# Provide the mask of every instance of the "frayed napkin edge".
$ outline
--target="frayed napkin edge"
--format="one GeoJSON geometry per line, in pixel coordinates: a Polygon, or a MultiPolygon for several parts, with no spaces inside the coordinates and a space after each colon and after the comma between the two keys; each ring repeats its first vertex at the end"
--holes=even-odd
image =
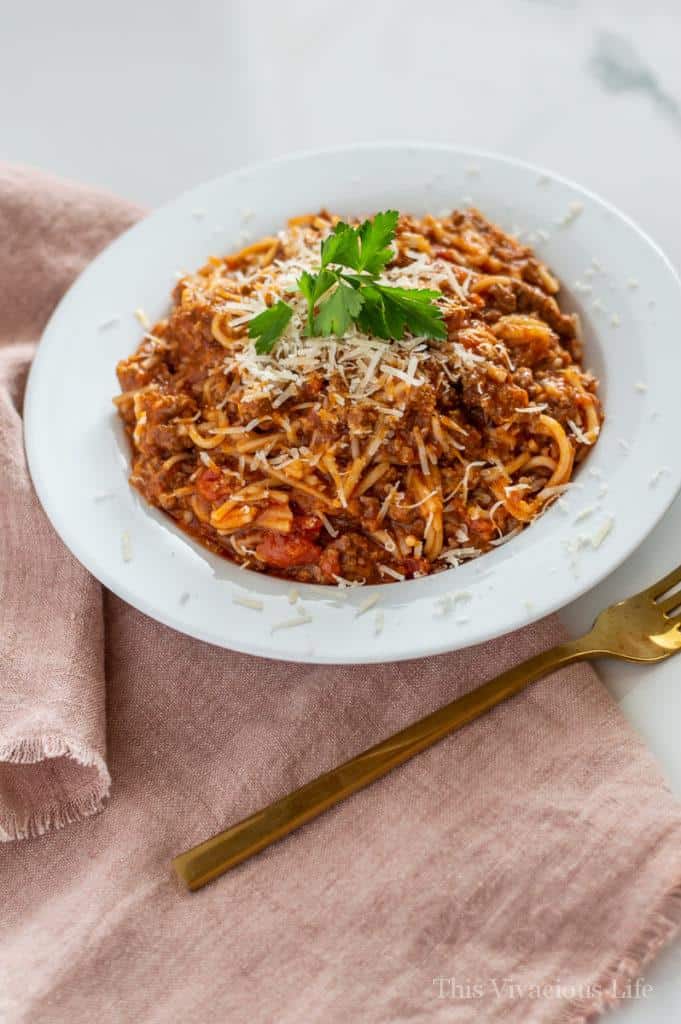
{"type": "Polygon", "coordinates": [[[645,967],[657,956],[661,949],[674,939],[681,929],[681,880],[668,890],[658,905],[646,919],[636,938],[619,958],[611,963],[589,986],[595,991],[593,996],[578,998],[570,1002],[556,1019],[556,1024],[589,1024],[607,1011],[626,1002],[625,990],[627,985],[640,978],[645,967]]]}
{"type": "Polygon", "coordinates": [[[35,808],[25,815],[21,816],[15,813],[0,818],[0,842],[8,842],[38,837],[89,817],[99,812],[103,807],[111,787],[111,779],[106,763],[99,753],[75,739],[61,735],[46,734],[12,740],[0,745],[0,763],[19,764],[36,764],[46,760],[61,757],[69,758],[86,768],[94,768],[97,773],[97,782],[86,791],[63,802],[55,801],[45,806],[35,808]]]}

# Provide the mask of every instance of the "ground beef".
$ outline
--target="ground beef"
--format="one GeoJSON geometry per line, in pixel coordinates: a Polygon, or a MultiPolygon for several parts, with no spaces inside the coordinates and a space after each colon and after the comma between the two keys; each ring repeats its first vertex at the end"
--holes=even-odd
{"type": "Polygon", "coordinates": [[[338,576],[351,581],[369,580],[374,573],[376,547],[367,538],[358,533],[349,532],[334,540],[326,546],[319,564],[323,572],[329,577],[338,576]]]}

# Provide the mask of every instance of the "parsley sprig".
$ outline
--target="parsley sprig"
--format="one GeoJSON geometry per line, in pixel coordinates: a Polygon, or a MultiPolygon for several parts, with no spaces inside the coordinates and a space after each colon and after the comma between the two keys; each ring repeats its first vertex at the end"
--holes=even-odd
{"type": "MultiPolygon", "coordinates": [[[[295,283],[307,302],[307,332],[309,336],[344,335],[354,322],[363,332],[385,340],[402,339],[406,329],[415,336],[441,339],[447,338],[441,309],[435,303],[442,293],[428,289],[411,289],[387,286],[377,279],[394,255],[390,245],[394,238],[399,214],[391,209],[363,222],[357,229],[340,221],[321,245],[320,267],[317,273],[303,272],[295,283]]],[[[293,308],[282,299],[249,321],[249,337],[255,340],[256,353],[263,354],[271,352],[293,316],[293,308]]]]}

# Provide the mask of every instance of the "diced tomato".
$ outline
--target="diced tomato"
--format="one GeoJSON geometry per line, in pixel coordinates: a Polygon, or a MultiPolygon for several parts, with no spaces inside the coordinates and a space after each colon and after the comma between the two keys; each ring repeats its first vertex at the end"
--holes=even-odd
{"type": "Polygon", "coordinates": [[[199,475],[196,480],[196,487],[199,493],[206,501],[213,502],[226,497],[230,491],[225,478],[222,473],[216,470],[209,468],[205,468],[199,475]]]}
{"type": "Polygon", "coordinates": [[[294,533],[287,535],[267,531],[256,549],[256,556],[268,565],[284,569],[302,565],[316,564],[321,556],[322,552],[320,548],[304,535],[294,533]]]}

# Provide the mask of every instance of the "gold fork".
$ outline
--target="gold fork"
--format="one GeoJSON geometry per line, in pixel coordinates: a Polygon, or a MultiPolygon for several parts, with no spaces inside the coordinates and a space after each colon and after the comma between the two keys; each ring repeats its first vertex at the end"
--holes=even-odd
{"type": "Polygon", "coordinates": [[[536,655],[441,708],[202,843],[175,858],[172,863],[179,877],[192,890],[197,890],[235,866],[321,814],[326,810],[522,690],[536,680],[565,665],[602,656],[609,656],[636,662],[658,662],[681,650],[681,590],[669,594],[681,581],[681,566],[651,587],[603,611],[588,634],[536,655]]]}

